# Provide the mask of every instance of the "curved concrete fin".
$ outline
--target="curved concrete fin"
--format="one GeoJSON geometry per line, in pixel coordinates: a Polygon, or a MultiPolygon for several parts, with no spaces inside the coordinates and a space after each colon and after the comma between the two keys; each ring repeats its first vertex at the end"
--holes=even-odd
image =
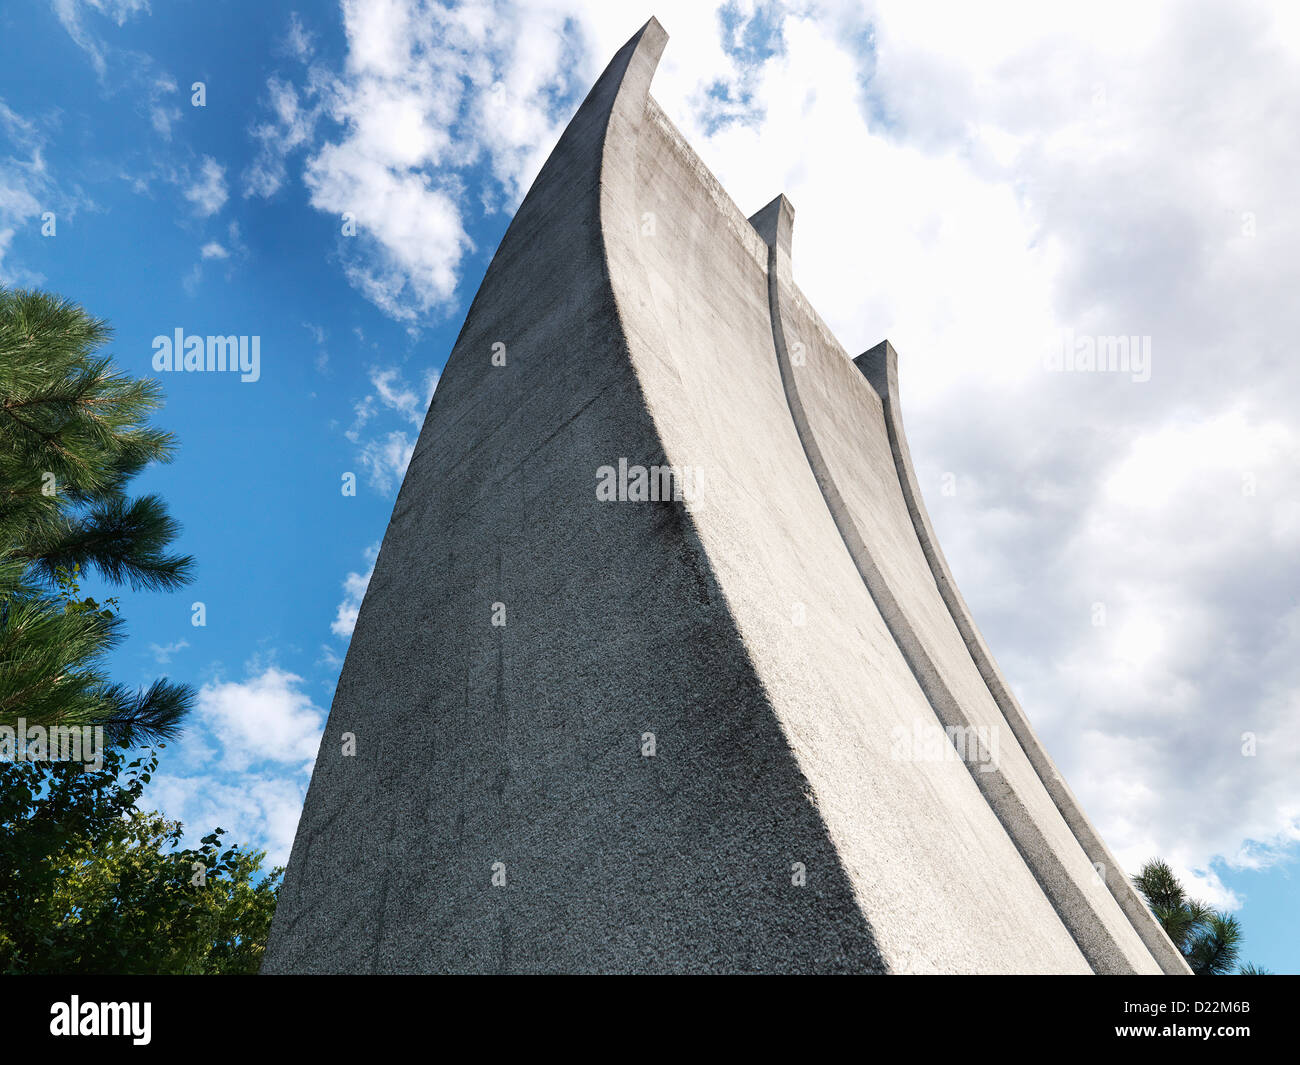
{"type": "MultiPolygon", "coordinates": [[[[654,70],[668,38],[662,26],[652,17],[619,49],[586,95],[526,194],[490,262],[442,373],[410,465],[417,466],[441,435],[441,424],[431,416],[438,407],[451,403],[460,388],[472,390],[494,381],[484,360],[464,355],[473,349],[466,339],[485,318],[501,318],[500,308],[483,307],[483,303],[500,295],[500,278],[512,274],[522,250],[566,248],[570,257],[581,254],[583,263],[597,267],[604,261],[599,197],[605,168],[605,147],[610,119],[616,110],[643,107],[654,70]]],[[[571,299],[584,289],[579,283],[568,290],[571,299]]],[[[552,283],[561,285],[565,270],[552,275],[552,283]]],[[[542,278],[528,278],[524,284],[539,285],[542,278]]],[[[526,358],[530,349],[526,347],[513,356],[526,358]]],[[[605,282],[604,270],[593,275],[605,282]]],[[[609,299],[607,290],[598,299],[609,299]]],[[[520,284],[512,277],[509,284],[520,284]]]]}
{"type": "Polygon", "coordinates": [[[616,53],[585,99],[566,132],[578,125],[576,132],[586,133],[581,127],[583,119],[605,122],[616,109],[644,107],[653,75],[668,39],[667,33],[656,19],[652,17],[616,53]]]}
{"type": "Polygon", "coordinates": [[[667,35],[652,18],[615,54],[563,133],[509,226],[467,314],[422,428],[360,610],[323,737],[270,936],[265,972],[615,971],[1022,972],[1154,971],[1156,965],[1104,887],[1088,885],[1089,862],[1039,782],[1031,739],[997,741],[1002,717],[939,593],[909,506],[887,427],[893,362],[867,360],[883,392],[870,388],[790,278],[793,209],[783,195],[747,220],[648,92],[667,35]],[[940,725],[972,725],[981,771],[955,757],[940,725]],[[692,492],[638,496],[633,483],[663,485],[663,471],[692,492]]]}
{"type": "Polygon", "coordinates": [[[674,494],[638,498],[634,478],[669,466],[662,432],[642,384],[610,279],[635,257],[643,213],[658,212],[671,229],[671,210],[637,197],[634,148],[652,104],[646,91],[666,35],[652,21],[618,52],[567,128],[512,221],[469,311],[420,433],[359,614],[322,741],[267,948],[266,972],[888,972],[856,888],[862,872],[847,870],[755,667],[691,512],[674,494]],[[610,498],[601,489],[621,473],[623,482],[610,498]],[[356,754],[339,757],[349,735],[356,754]]]}
{"type": "Polygon", "coordinates": [[[903,424],[900,401],[897,353],[887,338],[854,359],[854,363],[881,399],[894,463],[913,526],[936,585],[974,663],[1008,725],[1079,844],[1144,943],[1166,973],[1189,974],[1188,965],[1136,891],[1128,877],[1090,821],[1038,737],[987,646],[956,583],[936,537],[917,480],[903,424]]]}
{"type": "MultiPolygon", "coordinates": [[[[632,365],[671,466],[708,470],[708,492],[687,507],[747,652],[810,786],[810,797],[825,822],[891,970],[1086,972],[1091,966],[1056,909],[1058,901],[1024,862],[1032,820],[1014,842],[975,777],[958,759],[902,758],[891,746],[917,721],[938,729],[934,710],[884,611],[870,594],[843,533],[849,508],[833,506],[836,484],[803,408],[794,372],[804,361],[803,339],[788,346],[784,316],[804,313],[789,301],[793,208],[783,195],[747,220],[654,101],[629,91],[613,110],[607,130],[601,193],[601,219],[615,304],[632,365]],[[816,623],[800,621],[805,607],[816,611],[816,623]],[[952,927],[951,913],[967,915],[960,927],[952,927]]],[[[825,389],[869,391],[842,355],[839,377],[808,380],[807,405],[817,411],[825,389]]]]}
{"type": "Polygon", "coordinates": [[[1119,921],[1106,919],[1089,889],[1083,855],[1061,844],[1064,827],[1043,819],[1045,796],[1035,803],[1028,771],[999,741],[998,723],[972,705],[969,681],[953,674],[952,646],[916,585],[907,534],[891,543],[886,530],[900,527],[901,501],[891,477],[880,482],[874,453],[859,453],[867,445],[875,411],[857,402],[862,383],[835,349],[832,337],[819,335],[810,307],[800,300],[780,263],[779,243],[770,245],[768,288],[777,360],[792,420],[842,542],[931,710],[924,723],[938,724],[957,749],[981,795],[1095,972],[1122,973],[1140,971],[1144,953],[1119,921]],[[798,361],[790,352],[797,343],[798,361]]]}
{"type": "Polygon", "coordinates": [[[644,106],[653,76],[668,40],[668,34],[656,18],[651,17],[624,47],[623,52],[629,52],[625,71],[620,81],[618,106],[644,106]]]}
{"type": "Polygon", "coordinates": [[[788,257],[791,253],[794,216],[794,207],[784,194],[780,194],[768,204],[753,215],[748,220],[769,247],[774,247],[779,253],[788,257]]]}

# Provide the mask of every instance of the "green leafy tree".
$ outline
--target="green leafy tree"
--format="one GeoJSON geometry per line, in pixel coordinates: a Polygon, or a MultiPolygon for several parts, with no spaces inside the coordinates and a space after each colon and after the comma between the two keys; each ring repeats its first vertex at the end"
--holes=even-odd
{"type": "MultiPolygon", "coordinates": [[[[1242,934],[1238,921],[1233,917],[1189,897],[1171,867],[1161,859],[1146,862],[1132,881],[1171,940],[1197,975],[1223,975],[1231,973],[1240,953],[1242,934]]],[[[1266,970],[1247,964],[1238,971],[1244,975],[1266,974],[1266,970]]]]}
{"type": "MultiPolygon", "coordinates": [[[[160,679],[139,692],[112,682],[104,672],[104,656],[123,636],[116,596],[101,602],[83,593],[81,582],[90,573],[111,585],[162,591],[179,588],[191,579],[192,559],[169,551],[179,529],[157,496],[130,496],[128,483],[150,463],[170,460],[173,437],[147,424],[162,398],[157,382],[122,375],[99,350],[109,338],[108,327],[72,303],[47,294],[0,289],[0,725],[103,726],[110,742],[124,748],[174,735],[193,701],[192,689],[160,679]]],[[[108,749],[100,765],[47,761],[0,762],[0,971],[14,973],[252,973],[259,969],[282,871],[262,873],[263,852],[237,846],[223,848],[219,827],[195,848],[183,848],[181,824],[137,805],[158,763],[153,751],[128,763],[122,749],[108,749]]]]}
{"type": "Polygon", "coordinates": [[[136,806],[158,762],[153,752],[126,764],[123,752],[110,751],[101,770],[65,763],[0,763],[0,973],[222,974],[257,973],[276,903],[282,869],[262,875],[263,852],[236,846],[223,849],[221,828],[204,837],[199,848],[181,848],[182,825],[136,806]]]}
{"type": "Polygon", "coordinates": [[[192,579],[193,559],[168,551],[179,530],[158,496],[130,497],[127,484],[150,463],[170,461],[175,446],[172,436],[147,424],[148,416],[162,404],[158,383],[118,373],[109,357],[96,354],[111,336],[108,326],[73,303],[45,293],[0,288],[0,725],[14,725],[19,717],[41,726],[103,724],[110,742],[127,746],[173,736],[193,701],[193,689],[161,679],[141,691],[110,682],[103,669],[104,656],[124,635],[115,604],[80,598],[79,577],[92,572],[111,584],[155,590],[175,590],[192,579]]]}

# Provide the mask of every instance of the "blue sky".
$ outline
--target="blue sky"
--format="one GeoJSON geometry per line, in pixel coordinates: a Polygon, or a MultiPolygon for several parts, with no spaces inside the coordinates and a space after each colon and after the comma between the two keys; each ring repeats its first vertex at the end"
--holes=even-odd
{"type": "MultiPolygon", "coordinates": [[[[671,35],[654,93],[747,212],[784,190],[796,204],[795,275],[844,343],[861,351],[887,334],[901,353],[909,434],[933,517],[963,591],[1049,749],[1122,861],[1166,855],[1205,896],[1241,916],[1251,959],[1281,972],[1300,968],[1293,873],[1300,828],[1300,632],[1294,414],[1300,383],[1282,340],[1300,326],[1294,299],[1300,34],[1283,9],[1261,4],[1094,5],[1067,26],[1038,4],[978,20],[957,7],[926,18],[905,4],[670,2],[652,8],[671,35]],[[1155,370],[1149,383],[1042,374],[1042,353],[1062,332],[1151,336],[1155,370]],[[1260,758],[1242,760],[1240,735],[1260,736],[1260,758]],[[1099,601],[1111,622],[1090,622],[1099,601]]],[[[118,363],[148,376],[154,336],[174,332],[260,337],[261,376],[160,373],[168,403],[156,420],[179,436],[179,458],[140,479],[167,499],[199,568],[193,588],[171,597],[121,594],[131,636],[113,661],[119,678],[144,684],[163,671],[202,690],[187,736],[166,752],[152,800],[202,833],[217,823],[285,858],[358,601],[438,371],[509,216],[591,79],[652,9],[576,0],[531,5],[381,0],[367,5],[21,0],[0,10],[0,283],[51,288],[112,322],[118,363]],[[191,625],[192,603],[205,604],[206,626],[191,625]]]]}
{"type": "MultiPolygon", "coordinates": [[[[255,805],[226,810],[229,800],[162,808],[190,820],[208,812],[225,826],[271,843],[283,861],[286,819],[301,787],[346,646],[347,631],[333,632],[346,575],[369,568],[363,552],[382,536],[401,471],[365,463],[360,450],[398,432],[413,442],[431,376],[445,359],[459,324],[450,306],[425,318],[419,329],[395,320],[355,293],[340,268],[341,222],[309,207],[300,183],[271,200],[241,195],[240,176],[257,155],[248,130],[260,110],[268,73],[294,62],[283,42],[290,31],[290,8],[257,3],[208,5],[163,6],[120,27],[89,9],[80,16],[105,64],[103,76],[48,6],[6,7],[0,32],[8,142],[2,150],[42,208],[55,212],[55,235],[42,237],[40,221],[15,227],[2,262],[7,284],[39,284],[78,301],[115,327],[114,356],[127,371],[150,376],[153,338],[182,327],[187,333],[260,336],[261,378],[253,384],[222,374],[161,374],[168,402],[156,419],[180,438],[178,459],[141,477],[139,488],[162,493],[184,530],[178,547],[198,559],[197,580],[186,592],[164,597],[120,593],[131,636],[113,663],[118,677],[143,684],[162,671],[201,687],[288,675],[269,691],[294,712],[281,749],[250,764],[268,783],[265,804],[281,820],[278,833],[266,834],[255,805]],[[398,398],[409,388],[420,394],[411,414],[377,401],[372,378],[387,381],[398,398]],[[207,107],[189,105],[194,81],[206,83],[207,107]],[[205,603],[206,626],[191,625],[192,603],[205,603]],[[163,132],[150,113],[158,106],[173,112],[163,132]],[[354,497],[340,492],[346,471],[358,478],[354,497]],[[357,409],[368,397],[373,410],[362,426],[357,409]],[[169,76],[178,88],[159,92],[154,83],[169,76]],[[220,168],[215,183],[204,174],[208,160],[220,168]]],[[[224,769],[220,736],[199,719],[163,763],[161,799],[170,799],[212,774],[223,787],[245,788],[244,774],[224,769]]],[[[475,220],[468,270],[480,272],[509,218],[500,214],[475,220]]],[[[327,18],[318,28],[321,49],[341,46],[339,21],[327,18]]]]}
{"type": "MultiPolygon", "coordinates": [[[[248,132],[270,71],[287,64],[288,7],[277,14],[261,3],[216,8],[196,4],[162,10],[118,28],[87,11],[86,26],[110,33],[102,79],[50,8],[8,9],[2,38],[5,105],[32,125],[8,131],[11,162],[39,159],[47,183],[28,178],[43,208],[56,211],[56,235],[43,238],[38,225],[16,228],[4,260],[8,283],[40,284],[77,300],[114,324],[116,360],[132,373],[151,375],[152,339],[180,327],[189,333],[260,336],[262,373],[256,384],[226,375],[166,374],[167,406],[157,419],[180,438],[178,459],[141,477],[140,488],[161,493],[185,528],[179,547],[198,559],[198,580],[187,592],[166,597],[121,595],[131,635],[114,662],[118,676],[142,684],[162,670],[198,686],[283,677],[268,690],[292,713],[283,748],[250,765],[267,783],[263,803],[229,809],[229,799],[162,807],[195,822],[204,814],[283,853],[324,710],[328,706],[348,634],[332,632],[348,572],[366,573],[365,549],[379,539],[391,508],[395,472],[368,471],[358,447],[397,431],[413,440],[418,424],[379,401],[355,442],[346,435],[358,425],[357,405],[376,393],[370,376],[383,373],[400,395],[404,381],[422,391],[450,348],[458,322],[444,312],[414,333],[357,296],[338,267],[340,224],[308,206],[300,184],[271,201],[241,196],[239,176],[257,154],[248,132]],[[160,97],[175,114],[167,136],[153,123],[150,84],[172,72],[179,88],[160,97]],[[204,164],[220,159],[219,192],[205,191],[204,164]],[[207,83],[207,107],[189,106],[193,81],[207,83]],[[191,604],[206,606],[206,626],[191,625],[191,604]],[[340,492],[345,471],[358,477],[355,496],[340,492]],[[163,60],[181,48],[187,57],[184,71],[163,60]],[[279,817],[278,831],[267,834],[258,814],[279,817]]],[[[163,765],[161,799],[175,799],[209,774],[223,787],[243,788],[244,774],[226,769],[220,737],[198,720],[163,765]]],[[[475,229],[475,242],[490,253],[508,218],[497,214],[475,229]]],[[[322,25],[322,48],[340,27],[322,25]]]]}

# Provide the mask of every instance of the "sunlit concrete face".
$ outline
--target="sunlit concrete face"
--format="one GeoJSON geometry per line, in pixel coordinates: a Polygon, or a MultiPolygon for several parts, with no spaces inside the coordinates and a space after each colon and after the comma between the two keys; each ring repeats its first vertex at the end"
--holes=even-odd
{"type": "Polygon", "coordinates": [[[610,61],[523,202],[482,283],[432,402],[369,585],[320,750],[267,953],[266,972],[778,972],[1185,972],[1185,967],[1081,812],[1002,680],[947,572],[915,485],[899,412],[896,361],[887,343],[851,361],[796,287],[790,269],[794,209],[783,196],[746,219],[648,93],[667,36],[653,19],[610,61]]]}

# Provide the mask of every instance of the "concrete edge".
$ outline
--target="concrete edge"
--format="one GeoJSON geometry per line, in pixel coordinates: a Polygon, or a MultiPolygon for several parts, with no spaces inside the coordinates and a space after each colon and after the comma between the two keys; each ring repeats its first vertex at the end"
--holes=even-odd
{"type": "Polygon", "coordinates": [[[881,399],[898,478],[919,541],[937,587],[982,679],[1052,800],[1091,863],[1104,870],[1104,883],[1144,944],[1166,974],[1191,975],[1190,967],[1154,917],[1081,807],[1034,730],[992,656],[956,584],[935,535],[919,487],[902,422],[896,352],[887,339],[852,360],[881,399]]]}
{"type": "MultiPolygon", "coordinates": [[[[922,643],[858,529],[820,449],[802,401],[784,333],[781,310],[782,289],[792,286],[791,248],[794,207],[781,194],[751,218],[751,223],[769,245],[768,287],[770,315],[782,383],[796,431],[838,532],[867,590],[939,723],[945,728],[960,728],[963,735],[973,735],[971,721],[922,643]]],[[[1122,946],[1116,942],[1090,901],[1044,836],[1036,820],[999,768],[987,773],[963,760],[976,786],[1093,972],[1122,974],[1134,972],[1122,946]]]]}
{"type": "MultiPolygon", "coordinates": [[[[627,261],[626,249],[620,249],[615,236],[614,213],[627,207],[636,184],[636,153],[625,151],[619,141],[639,136],[644,122],[655,112],[694,156],[693,151],[650,95],[651,83],[669,36],[657,19],[652,16],[614,57],[601,80],[619,78],[612,92],[599,151],[600,182],[598,213],[601,242],[604,254],[602,263],[620,332],[619,339],[640,387],[644,384],[632,353],[633,340],[627,324],[633,315],[625,306],[624,286],[616,280],[610,263],[627,261]]],[[[871,931],[871,917],[851,877],[844,870],[844,876],[854,892],[858,912],[871,931]]],[[[686,506],[684,518],[690,539],[700,545],[696,515],[686,506]]],[[[866,971],[888,973],[891,968],[876,944],[875,967],[866,971]]],[[[722,606],[737,629],[733,604],[721,593],[722,606]]],[[[725,193],[719,181],[709,172],[709,178],[719,191],[725,193]]],[[[818,808],[817,817],[826,832],[824,814],[818,808]]],[[[774,714],[770,695],[765,686],[763,694],[774,714]]],[[[755,258],[761,262],[759,246],[754,248],[755,258]]],[[[789,231],[787,227],[785,247],[789,248],[789,231]]],[[[842,858],[835,853],[835,858],[842,868],[842,858]]],[[[795,759],[801,774],[805,772],[795,759]]],[[[654,410],[648,408],[653,421],[654,410]]]]}

